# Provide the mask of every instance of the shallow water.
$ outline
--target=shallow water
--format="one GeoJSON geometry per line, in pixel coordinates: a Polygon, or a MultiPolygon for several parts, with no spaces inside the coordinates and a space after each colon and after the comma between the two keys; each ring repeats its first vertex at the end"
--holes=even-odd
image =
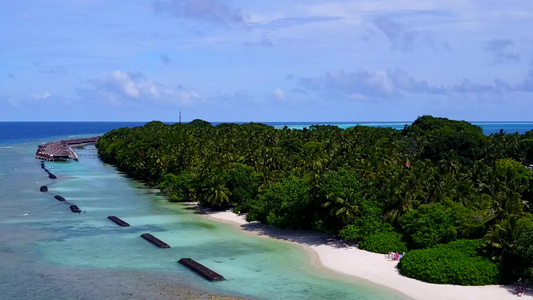
{"type": "MultiPolygon", "coordinates": [[[[58,176],[58,180],[50,180],[34,156],[38,141],[16,144],[0,149],[0,179],[2,193],[0,197],[0,259],[9,257],[9,263],[0,261],[0,289],[9,289],[13,295],[25,294],[19,299],[56,299],[59,291],[64,292],[55,281],[64,279],[66,270],[71,284],[85,284],[73,280],[72,276],[91,279],[93,284],[106,282],[110,273],[146,272],[163,276],[170,276],[187,286],[213,293],[262,299],[401,299],[401,297],[374,285],[328,272],[313,265],[307,252],[289,243],[245,234],[230,225],[214,222],[179,205],[169,203],[151,190],[119,173],[111,166],[102,163],[98,158],[82,157],[79,162],[46,163],[46,168],[58,176]],[[212,283],[204,280],[176,262],[182,257],[190,257],[224,275],[227,281],[212,283]],[[171,245],[172,249],[160,249],[138,237],[147,231],[171,245]],[[107,219],[108,215],[115,215],[130,223],[131,227],[121,228],[107,219]],[[34,264],[46,265],[48,272],[27,272],[22,268],[34,264]],[[77,204],[84,213],[71,214],[68,204],[77,204]],[[68,200],[66,204],[58,201],[52,197],[59,194],[68,200]],[[48,185],[49,193],[39,193],[40,185],[48,185]],[[30,281],[38,282],[37,286],[29,289],[24,283],[30,281]]],[[[113,286],[105,285],[119,297],[124,286],[116,278],[113,286]]],[[[88,298],[98,299],[97,294],[88,298]]]]}

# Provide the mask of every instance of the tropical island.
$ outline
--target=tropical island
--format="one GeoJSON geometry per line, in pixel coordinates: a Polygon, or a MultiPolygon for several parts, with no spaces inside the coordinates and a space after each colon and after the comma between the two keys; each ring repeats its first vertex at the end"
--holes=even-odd
{"type": "Polygon", "coordinates": [[[232,208],[235,213],[245,214],[248,221],[257,221],[285,229],[304,229],[328,233],[357,244],[360,249],[378,253],[405,252],[398,265],[401,275],[432,283],[464,285],[508,284],[519,279],[533,279],[533,219],[530,208],[533,195],[533,130],[521,135],[501,133],[485,136],[480,128],[467,122],[424,116],[401,130],[360,126],[344,129],[333,126],[316,125],[304,130],[279,129],[259,123],[210,125],[207,121],[195,120],[190,123],[169,125],[155,121],[140,127],[113,130],[101,137],[97,144],[99,154],[103,161],[115,165],[130,176],[159,188],[173,202],[197,202],[203,206],[219,210],[232,208]]]}

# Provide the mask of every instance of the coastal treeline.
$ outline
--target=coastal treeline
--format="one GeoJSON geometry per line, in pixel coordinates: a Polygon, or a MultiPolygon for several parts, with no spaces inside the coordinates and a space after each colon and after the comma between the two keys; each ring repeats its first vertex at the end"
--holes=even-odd
{"type": "Polygon", "coordinates": [[[310,229],[337,235],[347,240],[357,242],[360,248],[379,253],[406,252],[398,266],[401,274],[429,282],[474,285],[506,283],[521,277],[533,278],[533,219],[530,209],[533,198],[533,174],[526,166],[533,163],[533,130],[521,135],[502,132],[486,136],[479,127],[466,122],[423,116],[401,130],[360,126],[344,129],[335,126],[317,125],[301,130],[285,128],[277,129],[260,123],[212,125],[206,121],[196,120],[190,123],[169,125],[155,121],[141,127],[113,130],[104,135],[97,144],[100,157],[132,177],[158,187],[172,202],[197,201],[203,206],[219,209],[231,208],[238,213],[245,213],[248,221],[258,221],[289,229],[310,229]]]}

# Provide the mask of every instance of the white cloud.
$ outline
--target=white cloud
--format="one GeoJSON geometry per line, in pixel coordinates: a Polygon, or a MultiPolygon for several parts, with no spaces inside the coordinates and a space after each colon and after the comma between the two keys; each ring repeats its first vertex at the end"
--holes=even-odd
{"type": "Polygon", "coordinates": [[[49,92],[45,91],[45,92],[37,94],[31,94],[30,97],[35,100],[42,100],[50,97],[51,96],[52,96],[49,92]]]}
{"type": "MultiPolygon", "coordinates": [[[[109,77],[107,82],[110,87],[113,86],[119,88],[126,96],[134,98],[138,98],[140,94],[140,89],[142,85],[146,86],[146,81],[138,84],[132,80],[128,74],[118,71],[114,71],[109,77]]],[[[147,84],[150,85],[150,83],[147,84]]]]}
{"type": "Polygon", "coordinates": [[[154,103],[181,105],[182,104],[190,104],[204,99],[195,91],[179,85],[173,89],[149,79],[140,72],[124,72],[119,70],[112,72],[105,80],[98,79],[90,80],[91,88],[87,89],[78,89],[78,94],[86,98],[102,98],[113,104],[121,105],[128,101],[134,100],[139,101],[148,101],[154,103]]]}
{"type": "Polygon", "coordinates": [[[390,70],[374,69],[376,70],[362,70],[354,72],[347,72],[340,70],[334,70],[327,72],[325,76],[317,78],[303,78],[300,83],[305,88],[334,95],[341,98],[352,100],[362,100],[370,98],[387,98],[409,94],[441,94],[445,93],[445,89],[439,87],[431,86],[425,81],[419,81],[412,77],[406,72],[400,69],[390,70]]]}
{"type": "Polygon", "coordinates": [[[274,97],[280,100],[284,100],[285,98],[285,94],[283,90],[279,88],[275,88],[277,89],[274,89],[273,93],[274,97]]]}
{"type": "Polygon", "coordinates": [[[462,79],[458,84],[443,86],[432,85],[424,80],[417,80],[402,69],[386,70],[379,69],[371,70],[362,70],[354,72],[347,72],[340,70],[329,71],[324,76],[312,78],[300,78],[300,85],[307,90],[334,96],[341,99],[358,100],[388,98],[395,99],[402,96],[427,95],[442,95],[449,96],[454,95],[471,96],[498,99],[513,93],[533,93],[533,66],[518,84],[513,84],[497,78],[488,83],[479,83],[467,78],[462,79]]]}

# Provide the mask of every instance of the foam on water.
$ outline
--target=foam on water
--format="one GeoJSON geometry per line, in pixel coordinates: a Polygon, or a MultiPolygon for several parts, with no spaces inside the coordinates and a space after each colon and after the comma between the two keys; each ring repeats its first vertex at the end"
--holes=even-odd
{"type": "MultiPolygon", "coordinates": [[[[97,158],[81,158],[79,162],[61,163],[46,163],[46,167],[61,179],[49,180],[33,156],[36,145],[30,144],[0,152],[0,174],[4,174],[2,185],[2,208],[0,212],[0,239],[10,239],[13,225],[24,232],[41,231],[43,236],[37,238],[31,237],[27,244],[15,247],[9,241],[0,248],[0,255],[7,254],[31,259],[64,270],[94,270],[95,274],[120,271],[127,272],[156,272],[153,274],[170,274],[184,284],[211,292],[265,299],[400,299],[400,297],[381,288],[356,279],[340,276],[318,268],[312,264],[308,253],[289,243],[245,234],[232,226],[211,221],[180,205],[172,204],[148,189],[120,174],[113,168],[104,164],[97,158]],[[190,257],[224,275],[228,280],[210,284],[176,262],[182,257],[190,257]],[[144,232],[150,232],[170,245],[171,249],[160,249],[139,237],[144,232]],[[68,205],[53,198],[57,194],[63,195],[69,203],[78,205],[85,214],[74,214],[70,212],[68,205]],[[115,215],[130,223],[130,227],[120,227],[107,219],[108,215],[115,215]],[[39,193],[40,185],[48,185],[49,193],[39,193]]],[[[40,299],[54,296],[38,294],[26,299],[40,299]]],[[[11,278],[0,267],[0,278],[11,278]]],[[[26,277],[15,277],[11,279],[14,286],[18,286],[15,281],[26,277]]],[[[13,273],[13,268],[5,268],[13,273]]]]}

